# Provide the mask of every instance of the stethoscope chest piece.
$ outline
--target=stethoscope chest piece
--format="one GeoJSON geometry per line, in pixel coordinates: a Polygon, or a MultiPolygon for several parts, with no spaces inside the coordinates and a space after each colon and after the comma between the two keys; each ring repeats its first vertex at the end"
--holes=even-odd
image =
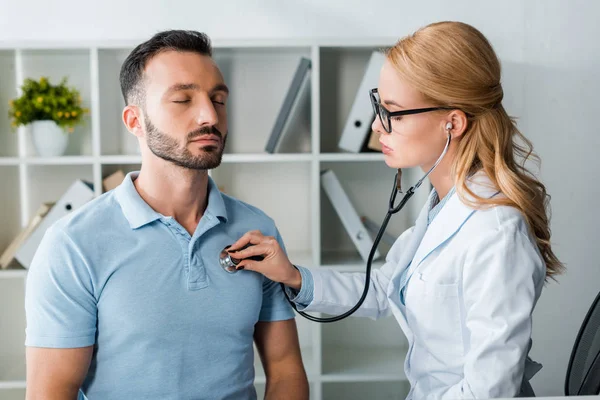
{"type": "Polygon", "coordinates": [[[222,268],[227,272],[231,274],[236,273],[237,271],[236,267],[239,262],[239,260],[233,258],[228,254],[227,249],[231,246],[227,246],[220,252],[219,259],[219,263],[222,268]]]}

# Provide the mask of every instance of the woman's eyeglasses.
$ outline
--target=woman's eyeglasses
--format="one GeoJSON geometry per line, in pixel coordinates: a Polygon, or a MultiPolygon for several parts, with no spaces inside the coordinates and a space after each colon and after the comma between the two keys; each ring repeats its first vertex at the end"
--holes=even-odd
{"type": "Polygon", "coordinates": [[[370,97],[371,101],[375,114],[379,116],[381,122],[384,129],[387,133],[391,133],[391,118],[394,117],[421,113],[440,110],[451,110],[456,108],[442,107],[436,107],[413,109],[391,112],[381,105],[378,94],[378,90],[379,89],[375,88],[370,90],[370,97]]]}

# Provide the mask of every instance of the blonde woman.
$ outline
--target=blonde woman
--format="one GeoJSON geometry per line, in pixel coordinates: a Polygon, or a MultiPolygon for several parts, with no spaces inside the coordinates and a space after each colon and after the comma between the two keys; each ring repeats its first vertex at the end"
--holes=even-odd
{"type": "MultiPolygon", "coordinates": [[[[551,249],[549,221],[546,213],[547,195],[544,185],[525,169],[523,162],[531,156],[531,144],[522,136],[502,105],[501,67],[491,45],[479,31],[464,23],[443,22],[432,24],[401,40],[388,51],[377,88],[370,93],[378,116],[371,127],[380,134],[386,164],[393,169],[415,167],[429,171],[448,145],[447,152],[429,177],[434,187],[414,226],[401,234],[387,255],[385,266],[372,272],[369,295],[354,315],[375,318],[393,314],[408,338],[409,347],[405,362],[405,372],[411,385],[409,399],[435,398],[446,399],[534,396],[528,380],[542,367],[527,356],[531,346],[532,314],[545,282],[564,269],[551,249]]],[[[235,259],[262,254],[264,261],[243,260],[238,267],[257,272],[286,286],[298,310],[338,315],[356,305],[363,290],[365,275],[293,266],[275,240],[256,231],[247,233],[231,247],[236,251],[248,243],[255,245],[231,254],[235,259]]]]}

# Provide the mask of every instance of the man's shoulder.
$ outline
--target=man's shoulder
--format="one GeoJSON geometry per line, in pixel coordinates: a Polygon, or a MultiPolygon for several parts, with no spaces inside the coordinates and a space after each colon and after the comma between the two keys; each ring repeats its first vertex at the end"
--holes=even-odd
{"type": "Polygon", "coordinates": [[[61,231],[69,236],[77,236],[83,234],[96,234],[104,226],[108,224],[113,225],[117,216],[121,213],[120,206],[114,195],[114,191],[109,191],[89,201],[77,209],[55,221],[49,228],[55,231],[61,231]]]}

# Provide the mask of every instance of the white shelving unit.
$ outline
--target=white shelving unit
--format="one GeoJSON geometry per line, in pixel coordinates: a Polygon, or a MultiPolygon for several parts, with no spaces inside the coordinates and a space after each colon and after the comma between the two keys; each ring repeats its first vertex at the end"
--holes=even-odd
{"type": "MultiPolygon", "coordinates": [[[[231,90],[228,108],[230,129],[223,165],[209,172],[225,192],[262,208],[276,221],[294,263],[349,272],[364,271],[364,265],[328,199],[320,187],[320,171],[331,168],[335,171],[358,211],[376,222],[382,221],[388,206],[389,193],[395,171],[387,167],[380,153],[351,154],[339,151],[337,145],[371,51],[394,44],[394,39],[373,41],[356,40],[266,41],[214,41],[215,57],[231,90]],[[303,125],[296,128],[293,148],[282,153],[267,154],[264,148],[301,55],[312,59],[310,106],[303,125]]],[[[121,63],[136,43],[15,43],[0,49],[0,252],[4,250],[42,202],[56,200],[76,178],[93,182],[96,195],[102,194],[102,178],[119,169],[126,172],[140,168],[141,159],[135,138],[126,131],[121,120],[122,102],[118,79],[121,63]],[[65,157],[41,158],[35,154],[28,127],[11,133],[7,113],[8,101],[17,96],[19,87],[25,77],[37,78],[48,75],[54,83],[64,76],[81,91],[84,104],[92,110],[85,123],[73,132],[65,157]]],[[[317,324],[298,316],[297,320],[304,362],[309,376],[312,399],[380,399],[403,398],[409,389],[402,369],[407,342],[392,317],[379,320],[351,318],[332,324],[317,324]]],[[[12,269],[0,271],[0,399],[23,399],[25,388],[24,339],[25,335],[24,286],[28,272],[17,265],[12,269]]],[[[392,219],[387,231],[396,237],[411,224],[427,195],[423,187],[403,212],[392,219]]],[[[257,357],[256,364],[256,385],[259,395],[264,391],[264,374],[257,357]]],[[[402,178],[409,184],[419,177],[412,171],[407,171],[402,178]]],[[[380,248],[385,255],[390,248],[382,243],[380,248]]],[[[374,268],[381,267],[382,259],[374,262],[374,268]]]]}

